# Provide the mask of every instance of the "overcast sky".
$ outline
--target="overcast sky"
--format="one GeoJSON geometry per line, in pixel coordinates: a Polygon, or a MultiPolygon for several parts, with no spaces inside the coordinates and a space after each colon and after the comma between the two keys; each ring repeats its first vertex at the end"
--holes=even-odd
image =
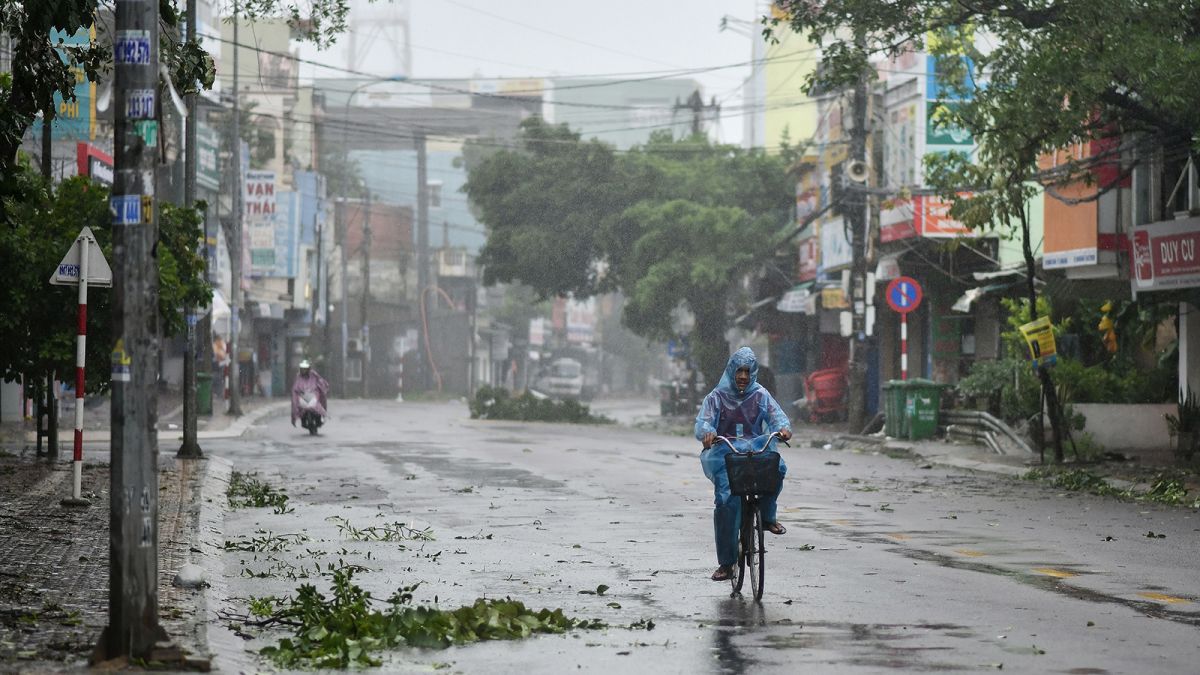
{"type": "MultiPolygon", "coordinates": [[[[746,62],[751,59],[751,45],[745,29],[720,31],[720,21],[725,14],[740,20],[753,20],[762,0],[478,0],[407,0],[410,7],[413,78],[536,77],[622,74],[710,68],[746,62]]],[[[701,81],[707,99],[715,95],[727,108],[741,104],[741,82],[750,74],[748,65],[685,75],[701,81]]],[[[395,63],[375,21],[360,25],[355,32],[360,41],[373,40],[371,55],[362,69],[381,76],[395,75],[402,68],[395,63]]],[[[345,51],[340,46],[320,53],[305,46],[302,56],[343,67],[347,65],[345,51]]],[[[733,110],[721,125],[721,140],[735,143],[741,140],[742,118],[733,110]]],[[[311,76],[337,76],[335,72],[319,68],[304,68],[301,73],[311,76]]],[[[384,0],[369,7],[366,12],[391,12],[384,0]]]]}

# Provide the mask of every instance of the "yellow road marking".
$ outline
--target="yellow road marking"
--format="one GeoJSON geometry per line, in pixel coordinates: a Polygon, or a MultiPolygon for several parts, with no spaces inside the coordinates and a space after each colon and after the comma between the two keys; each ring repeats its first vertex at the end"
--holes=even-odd
{"type": "Polygon", "coordinates": [[[782,509],[786,513],[795,513],[804,511],[805,509],[798,507],[790,507],[782,509]]]}
{"type": "Polygon", "coordinates": [[[885,536],[901,541],[909,539],[908,535],[903,534],[899,533],[890,533],[885,536]]]}
{"type": "Polygon", "coordinates": [[[844,519],[836,519],[831,521],[834,524],[842,526],[848,526],[852,525],[851,521],[844,519]]]}
{"type": "Polygon", "coordinates": [[[971,557],[982,557],[988,554],[981,551],[970,549],[955,549],[955,552],[961,555],[971,557]]]}
{"type": "Polygon", "coordinates": [[[1037,573],[1057,578],[1069,578],[1077,576],[1077,574],[1072,572],[1051,568],[1035,568],[1033,571],[1037,573]]]}
{"type": "Polygon", "coordinates": [[[1155,592],[1143,592],[1138,594],[1139,596],[1158,601],[1170,604],[1190,603],[1191,601],[1187,599],[1155,592]]]}

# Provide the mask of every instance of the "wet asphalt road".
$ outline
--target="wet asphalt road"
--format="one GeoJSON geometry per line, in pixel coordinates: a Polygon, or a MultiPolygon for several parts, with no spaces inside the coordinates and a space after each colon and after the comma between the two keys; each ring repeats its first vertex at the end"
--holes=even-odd
{"type": "MultiPolygon", "coordinates": [[[[245,597],[291,593],[300,582],[284,576],[337,558],[372,568],[356,580],[382,599],[400,586],[422,581],[416,600],[453,608],[481,597],[514,597],[533,607],[561,607],[571,616],[602,619],[615,627],[651,618],[654,631],[618,628],[430,651],[404,650],[384,656],[387,671],[427,672],[436,664],[450,664],[449,672],[807,672],[856,673],[994,670],[1063,673],[1195,673],[1200,656],[1200,514],[1181,508],[1129,504],[986,474],[972,474],[864,452],[809,447],[815,435],[802,428],[786,457],[790,468],[779,508],[789,533],[769,539],[766,595],[761,604],[730,594],[730,585],[707,580],[715,565],[711,524],[711,487],[700,470],[697,443],[688,438],[622,428],[472,421],[462,404],[333,402],[334,417],[317,438],[289,426],[286,416],[267,421],[245,437],[206,448],[286,490],[296,511],[279,515],[260,509],[232,511],[225,518],[225,540],[256,536],[256,532],[303,533],[310,540],[281,554],[226,553],[213,590],[230,610],[245,611],[245,597]],[[398,521],[434,531],[435,541],[398,543],[351,541],[334,517],[360,528],[398,521]],[[611,587],[604,596],[586,594],[601,584],[611,587]],[[249,577],[274,569],[273,578],[249,577]]],[[[218,667],[229,673],[266,667],[251,651],[269,643],[270,633],[246,641],[218,623],[209,631],[218,667]]],[[[642,404],[599,405],[619,418],[632,419],[642,404]]]]}

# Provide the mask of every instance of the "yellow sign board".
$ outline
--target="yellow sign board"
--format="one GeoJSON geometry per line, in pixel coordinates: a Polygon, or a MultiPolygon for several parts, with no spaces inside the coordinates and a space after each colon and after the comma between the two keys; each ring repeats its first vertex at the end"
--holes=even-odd
{"type": "Polygon", "coordinates": [[[1056,361],[1056,345],[1054,336],[1053,327],[1048,317],[1044,316],[1034,321],[1020,326],[1020,331],[1028,346],[1031,359],[1035,368],[1054,365],[1056,361]]]}
{"type": "Polygon", "coordinates": [[[842,288],[838,287],[823,288],[820,292],[821,304],[824,309],[844,309],[850,306],[845,293],[842,288]]]}

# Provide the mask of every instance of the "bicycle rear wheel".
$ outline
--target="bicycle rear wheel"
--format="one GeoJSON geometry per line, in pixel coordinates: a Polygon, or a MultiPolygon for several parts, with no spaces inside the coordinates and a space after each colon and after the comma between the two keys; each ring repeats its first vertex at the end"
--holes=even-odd
{"type": "Polygon", "coordinates": [[[745,539],[749,542],[744,551],[744,565],[750,578],[751,588],[755,600],[761,600],[764,591],[765,571],[764,527],[760,511],[756,500],[750,507],[752,514],[744,518],[746,525],[745,539]]]}

